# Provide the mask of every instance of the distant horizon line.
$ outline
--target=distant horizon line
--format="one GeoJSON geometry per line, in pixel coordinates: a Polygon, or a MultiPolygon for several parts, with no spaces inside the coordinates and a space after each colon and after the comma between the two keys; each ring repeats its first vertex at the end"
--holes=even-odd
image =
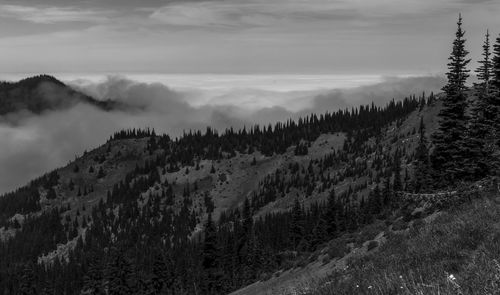
{"type": "Polygon", "coordinates": [[[84,72],[86,71],[78,72],[64,72],[42,71],[36,72],[4,72],[0,73],[0,77],[7,76],[26,76],[51,75],[56,77],[59,75],[95,75],[106,76],[147,75],[158,75],[173,76],[177,75],[182,76],[207,76],[211,75],[216,76],[269,76],[273,75],[286,76],[361,76],[396,77],[410,77],[441,76],[445,74],[445,72],[395,72],[384,72],[358,73],[321,72],[311,73],[271,72],[247,72],[249,73],[242,72],[238,73],[220,72],[201,72],[197,73],[191,72],[152,72],[136,71],[138,72],[130,71],[106,71],[84,72]]]}

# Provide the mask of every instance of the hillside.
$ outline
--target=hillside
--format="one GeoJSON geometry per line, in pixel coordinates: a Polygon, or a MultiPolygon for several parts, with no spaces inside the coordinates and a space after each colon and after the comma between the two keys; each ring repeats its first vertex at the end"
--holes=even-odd
{"type": "Polygon", "coordinates": [[[27,111],[35,114],[39,114],[51,110],[67,109],[79,103],[89,104],[104,110],[110,110],[115,108],[122,107],[121,104],[109,100],[105,101],[100,101],[77,91],[71,88],[55,78],[47,75],[41,75],[24,79],[17,82],[0,82],[0,116],[23,111],[27,111]]]}
{"type": "MultiPolygon", "coordinates": [[[[284,269],[320,249],[324,243],[344,232],[354,232],[366,226],[375,226],[391,214],[389,208],[397,203],[397,191],[411,188],[414,152],[419,140],[417,131],[422,117],[429,134],[436,126],[436,115],[440,108],[440,101],[431,96],[392,102],[383,108],[374,105],[317,115],[262,128],[258,126],[237,131],[229,129],[220,135],[209,127],[205,133],[191,131],[176,139],[157,134],[152,130],[127,130],[115,133],[104,145],[81,156],[64,167],[49,173],[18,190],[0,197],[0,289],[6,294],[14,294],[26,286],[48,291],[55,290],[56,294],[92,294],[110,283],[126,287],[131,293],[152,294],[191,294],[210,289],[206,294],[225,294],[284,269]],[[321,228],[322,217],[335,207],[336,229],[321,228]]],[[[332,265],[310,265],[313,277],[330,274],[332,265]]]]}
{"type": "Polygon", "coordinates": [[[416,202],[415,195],[408,195],[401,210],[396,210],[392,216],[384,221],[379,220],[353,233],[348,233],[330,241],[309,256],[289,267],[231,294],[237,295],[256,294],[295,294],[316,295],[339,294],[497,294],[500,282],[499,245],[499,230],[500,191],[498,185],[498,178],[494,177],[473,184],[459,187],[457,191],[435,195],[430,194],[416,202]]]}

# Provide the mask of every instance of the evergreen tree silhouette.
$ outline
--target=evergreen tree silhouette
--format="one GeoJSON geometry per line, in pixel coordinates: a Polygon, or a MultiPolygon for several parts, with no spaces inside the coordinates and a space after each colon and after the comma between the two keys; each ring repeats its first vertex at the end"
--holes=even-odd
{"type": "Polygon", "coordinates": [[[433,135],[433,139],[434,149],[431,157],[433,169],[437,172],[437,176],[441,179],[436,184],[450,184],[466,176],[465,166],[468,152],[466,144],[467,122],[467,117],[466,113],[467,105],[467,88],[465,84],[469,74],[467,66],[470,61],[467,57],[469,52],[465,49],[465,32],[462,28],[462,18],[460,14],[457,26],[456,37],[453,43],[453,49],[449,59],[447,76],[448,80],[446,85],[443,89],[445,93],[443,100],[443,107],[439,114],[439,128],[433,135]]]}
{"type": "Polygon", "coordinates": [[[416,149],[414,165],[415,165],[415,171],[413,188],[416,193],[424,192],[430,188],[431,184],[430,172],[429,151],[427,139],[425,132],[425,125],[422,117],[421,117],[419,129],[419,141],[418,145],[416,149]]]}
{"type": "Polygon", "coordinates": [[[487,32],[483,46],[483,59],[479,61],[480,65],[476,71],[479,82],[474,87],[476,98],[472,106],[470,123],[468,127],[468,135],[467,146],[469,153],[467,164],[468,173],[473,180],[482,178],[489,174],[495,167],[495,157],[493,157],[495,137],[495,120],[498,115],[497,113],[499,109],[495,105],[496,98],[493,96],[491,82],[491,72],[492,68],[489,37],[489,32],[487,32]]]}

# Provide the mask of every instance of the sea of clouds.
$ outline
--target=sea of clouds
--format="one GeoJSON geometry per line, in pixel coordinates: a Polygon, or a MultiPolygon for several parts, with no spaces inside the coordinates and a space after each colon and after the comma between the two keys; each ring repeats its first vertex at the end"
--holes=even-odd
{"type": "Polygon", "coordinates": [[[393,98],[397,100],[413,94],[419,95],[423,92],[439,92],[445,81],[441,76],[415,77],[337,76],[306,76],[280,75],[276,76],[200,75],[129,75],[125,76],[67,75],[60,78],[76,89],[99,99],[112,99],[130,106],[127,110],[119,110],[107,112],[85,104],[78,104],[70,109],[47,112],[41,115],[33,115],[23,111],[0,119],[0,193],[7,192],[25,184],[30,180],[65,164],[83,152],[103,144],[115,131],[126,128],[148,127],[175,137],[190,129],[204,129],[208,126],[222,130],[228,127],[239,128],[256,124],[266,124],[298,117],[312,112],[321,113],[374,102],[381,107],[393,98]]]}

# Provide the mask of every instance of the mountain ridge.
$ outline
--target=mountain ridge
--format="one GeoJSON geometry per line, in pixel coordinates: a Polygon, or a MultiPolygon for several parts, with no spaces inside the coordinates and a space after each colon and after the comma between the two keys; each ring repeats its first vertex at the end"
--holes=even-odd
{"type": "Polygon", "coordinates": [[[122,103],[111,100],[97,100],[72,88],[56,78],[49,75],[39,75],[23,79],[16,82],[0,82],[0,116],[3,116],[24,111],[39,115],[47,111],[61,110],[70,108],[80,103],[91,105],[105,111],[109,111],[117,109],[123,109],[126,107],[122,103]]]}

